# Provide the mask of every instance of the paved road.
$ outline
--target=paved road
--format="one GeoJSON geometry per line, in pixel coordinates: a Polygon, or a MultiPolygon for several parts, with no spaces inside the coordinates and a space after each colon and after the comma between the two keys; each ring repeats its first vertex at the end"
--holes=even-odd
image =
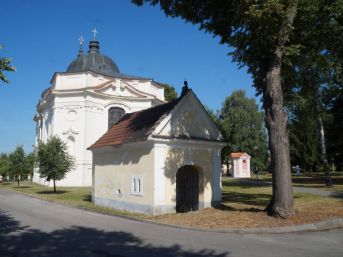
{"type": "Polygon", "coordinates": [[[150,256],[173,257],[179,256],[220,257],[228,256],[232,257],[239,256],[245,257],[264,256],[282,257],[287,256],[298,257],[333,256],[338,257],[343,256],[343,230],[309,233],[300,233],[277,235],[244,235],[196,231],[173,228],[90,212],[55,204],[32,198],[2,189],[0,189],[0,256],[5,257],[9,256],[13,257],[18,256],[28,257],[51,256],[66,257],[71,256],[98,256],[119,257],[128,256],[141,257],[150,256]]]}

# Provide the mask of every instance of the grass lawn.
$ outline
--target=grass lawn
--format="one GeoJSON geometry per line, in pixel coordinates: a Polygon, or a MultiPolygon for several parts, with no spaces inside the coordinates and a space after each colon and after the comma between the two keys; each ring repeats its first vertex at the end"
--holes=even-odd
{"type": "MultiPolygon", "coordinates": [[[[316,172],[312,173],[303,173],[302,172],[300,176],[295,176],[295,174],[292,174],[292,178],[293,186],[306,187],[316,188],[324,190],[339,192],[343,192],[343,172],[340,172],[330,173],[333,184],[333,186],[329,187],[328,188],[325,184],[324,175],[322,172],[316,172]]],[[[259,176],[259,180],[266,181],[272,181],[271,174],[262,174],[260,175],[259,176]]],[[[252,175],[251,179],[256,181],[256,175],[252,175]]]]}
{"type": "Polygon", "coordinates": [[[295,215],[286,220],[269,217],[264,210],[271,197],[271,186],[255,185],[236,179],[223,177],[222,200],[222,205],[218,208],[208,208],[196,212],[183,214],[170,214],[148,217],[148,219],[164,223],[188,226],[192,227],[215,228],[245,228],[264,227],[289,226],[317,222],[332,218],[343,217],[343,203],[341,199],[323,197],[302,193],[294,193],[295,205],[295,215]]]}
{"type": "Polygon", "coordinates": [[[237,179],[227,178],[223,178],[223,182],[222,205],[217,208],[209,208],[190,213],[169,214],[153,216],[120,211],[94,206],[91,202],[90,188],[69,188],[57,187],[57,194],[52,193],[54,189],[27,182],[25,182],[19,189],[16,184],[8,183],[4,183],[0,184],[0,188],[2,187],[28,194],[37,197],[51,201],[61,202],[70,205],[112,214],[127,216],[163,223],[170,224],[193,227],[208,228],[243,228],[264,227],[287,226],[310,223],[325,220],[330,218],[343,217],[343,205],[341,199],[329,198],[302,193],[295,193],[295,215],[286,220],[269,217],[264,210],[271,196],[271,186],[253,185],[237,179]]]}
{"type": "Polygon", "coordinates": [[[15,191],[23,193],[29,195],[42,199],[54,202],[62,203],[76,207],[112,214],[126,216],[130,216],[138,218],[146,215],[137,214],[124,211],[117,210],[96,206],[91,202],[91,187],[57,187],[57,194],[54,193],[52,188],[44,186],[30,182],[24,181],[19,188],[16,183],[12,183],[8,182],[0,183],[0,188],[6,188],[15,191]]]}

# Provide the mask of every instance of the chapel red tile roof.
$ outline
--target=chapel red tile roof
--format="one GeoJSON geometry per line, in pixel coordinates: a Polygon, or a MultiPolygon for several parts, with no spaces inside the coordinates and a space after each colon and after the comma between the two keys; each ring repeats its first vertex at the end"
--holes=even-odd
{"type": "Polygon", "coordinates": [[[147,109],[140,111],[126,114],[119,122],[115,124],[101,137],[92,145],[87,149],[92,149],[107,146],[111,146],[124,144],[129,142],[142,141],[146,139],[153,131],[156,127],[162,120],[165,116],[169,114],[183,97],[181,96],[173,101],[147,109]]]}
{"type": "Polygon", "coordinates": [[[243,152],[233,152],[235,153],[231,153],[230,156],[232,158],[239,158],[244,155],[248,155],[249,156],[247,153],[243,152]]]}

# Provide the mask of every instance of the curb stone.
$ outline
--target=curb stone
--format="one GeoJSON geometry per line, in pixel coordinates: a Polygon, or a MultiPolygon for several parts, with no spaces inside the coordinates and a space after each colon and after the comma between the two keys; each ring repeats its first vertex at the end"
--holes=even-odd
{"type": "Polygon", "coordinates": [[[189,227],[160,223],[147,220],[142,220],[133,218],[129,218],[142,222],[164,226],[181,229],[199,231],[208,232],[229,233],[242,234],[240,235],[249,234],[282,234],[287,233],[308,232],[323,231],[335,229],[343,228],[343,218],[332,219],[316,223],[291,226],[280,227],[262,228],[250,228],[234,229],[236,228],[228,229],[210,229],[189,227]]]}

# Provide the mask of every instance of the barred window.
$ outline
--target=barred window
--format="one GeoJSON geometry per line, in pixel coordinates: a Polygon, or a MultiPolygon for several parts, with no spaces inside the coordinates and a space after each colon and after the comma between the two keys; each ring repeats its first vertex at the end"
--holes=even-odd
{"type": "Polygon", "coordinates": [[[139,196],[143,195],[143,180],[141,176],[133,176],[131,182],[131,194],[134,195],[139,195],[139,196]]]}
{"type": "Polygon", "coordinates": [[[120,120],[125,114],[125,113],[124,109],[117,107],[111,107],[108,111],[108,129],[110,128],[120,120]]]}

